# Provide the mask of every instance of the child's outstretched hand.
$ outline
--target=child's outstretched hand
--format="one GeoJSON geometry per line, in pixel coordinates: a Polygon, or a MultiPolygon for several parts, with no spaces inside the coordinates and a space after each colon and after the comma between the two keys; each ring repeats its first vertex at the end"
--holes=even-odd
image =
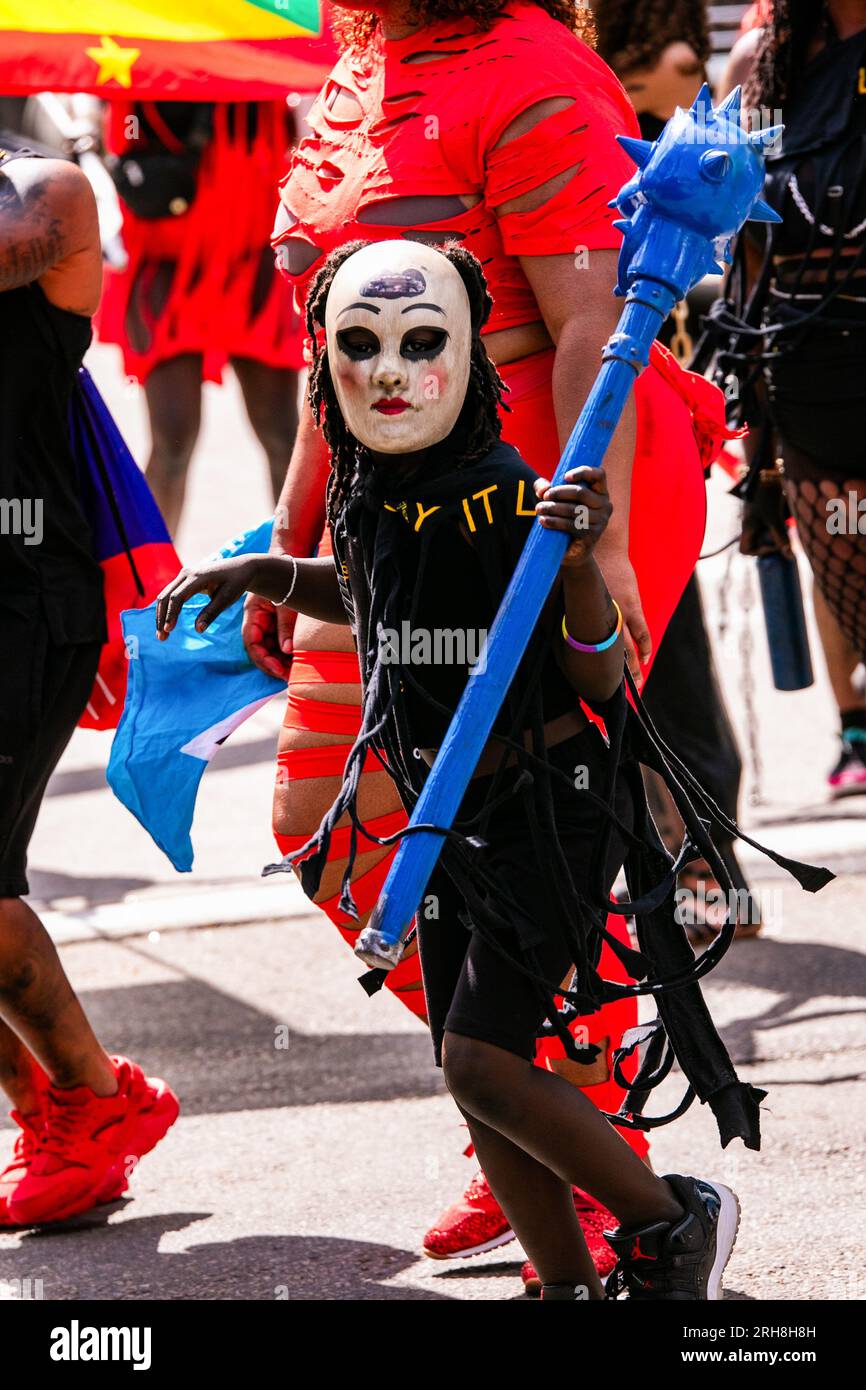
{"type": "Polygon", "coordinates": [[[568,472],[564,483],[553,487],[548,479],[538,478],[534,485],[538,501],[535,508],[538,519],[545,528],[564,532],[574,539],[562,559],[563,566],[573,568],[583,565],[590,559],[596,545],[607,525],[612,512],[612,505],[607,489],[605,469],[601,467],[579,467],[568,472]]]}
{"type": "Polygon", "coordinates": [[[156,627],[159,640],[166,641],[176,625],[181,610],[187,600],[200,593],[211,594],[212,600],[198,615],[194,626],[199,633],[204,632],[219,614],[240,598],[253,585],[265,555],[242,555],[219,561],[207,562],[193,568],[184,568],[160,593],[156,602],[156,627]]]}

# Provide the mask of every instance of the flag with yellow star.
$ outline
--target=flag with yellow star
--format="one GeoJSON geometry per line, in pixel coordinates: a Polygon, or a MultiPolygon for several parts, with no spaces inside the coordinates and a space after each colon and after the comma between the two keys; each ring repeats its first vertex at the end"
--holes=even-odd
{"type": "Polygon", "coordinates": [[[229,100],[265,100],[282,98],[292,91],[318,91],[336,56],[318,0],[85,0],[0,0],[0,94],[20,95],[41,91],[92,93],[104,97],[229,100]]]}

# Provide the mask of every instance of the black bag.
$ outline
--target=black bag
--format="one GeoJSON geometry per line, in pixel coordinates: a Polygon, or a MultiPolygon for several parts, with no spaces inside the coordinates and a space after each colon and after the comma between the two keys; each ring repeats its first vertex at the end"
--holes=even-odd
{"type": "Polygon", "coordinates": [[[185,135],[179,136],[165,123],[154,103],[146,103],[141,108],[150,130],[147,146],[123,156],[113,155],[106,158],[106,165],[121,200],[136,217],[146,220],[185,215],[196,198],[199,166],[204,149],[213,135],[213,106],[209,103],[190,103],[190,117],[185,135]]]}

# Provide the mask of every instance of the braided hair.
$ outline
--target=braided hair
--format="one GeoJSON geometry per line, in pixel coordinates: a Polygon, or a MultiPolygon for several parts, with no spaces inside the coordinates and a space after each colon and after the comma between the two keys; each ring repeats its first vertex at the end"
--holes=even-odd
{"type": "Polygon", "coordinates": [[[710,41],[704,0],[642,0],[639,9],[634,0],[596,0],[594,11],[598,37],[597,47],[600,54],[618,75],[653,65],[668,46],[676,42],[685,42],[692,48],[702,64],[706,65],[710,55],[710,41]]]}
{"type": "MultiPolygon", "coordinates": [[[[488,31],[502,12],[504,0],[409,0],[403,15],[410,24],[428,25],[445,20],[469,16],[475,18],[481,31],[488,31]]],[[[379,16],[371,11],[342,10],[336,3],[331,16],[332,29],[341,49],[364,50],[379,27],[379,16]]],[[[591,47],[595,47],[595,25],[587,0],[534,0],[539,7],[574,33],[591,47]]]]}
{"type": "Polygon", "coordinates": [[[751,76],[746,86],[746,103],[751,108],[777,108],[796,95],[806,64],[810,45],[822,23],[826,22],[826,5],[823,0],[773,0],[771,18],[763,30],[751,76]]]}
{"type": "MultiPolygon", "coordinates": [[[[326,343],[318,340],[324,327],[327,299],[336,273],[351,255],[373,243],[357,238],[332,251],[312,280],[306,303],[306,330],[312,346],[312,361],[308,384],[308,397],[314,419],[321,428],[330,452],[331,472],[327,492],[327,519],[332,526],[349,495],[365,450],[345,424],[332,380],[326,343]]],[[[453,265],[462,279],[469,301],[471,330],[470,371],[465,400],[454,429],[462,429],[465,443],[455,467],[478,461],[489,453],[502,433],[499,408],[508,409],[501,396],[505,386],[487,352],[480,334],[494,304],[480,263],[467,249],[453,242],[434,248],[453,265]]]]}

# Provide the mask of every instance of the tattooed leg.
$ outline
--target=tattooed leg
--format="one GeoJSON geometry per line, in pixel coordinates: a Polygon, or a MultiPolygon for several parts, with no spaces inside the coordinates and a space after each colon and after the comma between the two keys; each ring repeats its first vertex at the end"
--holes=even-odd
{"type": "Polygon", "coordinates": [[[111,1062],[98,1042],[65,973],[55,947],[41,921],[21,899],[0,898],[0,1018],[8,1027],[0,1032],[0,1081],[15,1103],[26,1084],[22,1077],[21,1043],[32,1053],[53,1083],[60,1087],[90,1086],[97,1095],[113,1095],[118,1087],[111,1062]]]}

